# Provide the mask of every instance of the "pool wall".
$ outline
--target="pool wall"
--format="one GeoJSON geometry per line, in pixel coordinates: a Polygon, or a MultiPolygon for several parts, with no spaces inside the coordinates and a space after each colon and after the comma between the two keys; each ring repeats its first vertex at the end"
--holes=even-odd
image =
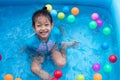
{"type": "MultiPolygon", "coordinates": [[[[15,5],[29,5],[33,4],[31,5],[37,4],[41,5],[42,4],[48,3],[57,4],[72,4],[70,5],[75,4],[77,4],[90,6],[101,7],[106,9],[110,12],[111,12],[114,23],[114,25],[116,32],[117,42],[117,46],[115,47],[119,47],[116,49],[118,49],[117,54],[119,59],[120,53],[120,24],[119,26],[120,18],[120,0],[0,0],[0,6],[15,5]]],[[[120,72],[120,63],[118,59],[119,70],[118,70],[116,69],[118,71],[120,72]]],[[[119,80],[119,78],[117,79],[119,80]]]]}

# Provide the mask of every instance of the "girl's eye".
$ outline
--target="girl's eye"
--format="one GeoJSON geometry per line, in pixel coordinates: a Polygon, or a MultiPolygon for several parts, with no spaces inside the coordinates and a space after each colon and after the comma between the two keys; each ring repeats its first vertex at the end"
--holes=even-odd
{"type": "Polygon", "coordinates": [[[41,25],[37,25],[37,27],[41,27],[41,25]]]}
{"type": "Polygon", "coordinates": [[[45,26],[49,26],[49,24],[45,24],[45,26]]]}

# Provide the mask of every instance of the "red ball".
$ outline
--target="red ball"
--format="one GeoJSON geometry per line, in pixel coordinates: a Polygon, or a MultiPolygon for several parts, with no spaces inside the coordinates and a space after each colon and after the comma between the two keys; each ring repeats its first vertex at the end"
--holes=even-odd
{"type": "Polygon", "coordinates": [[[59,80],[57,78],[53,78],[50,80],[59,80]]]}
{"type": "Polygon", "coordinates": [[[117,61],[117,59],[116,55],[112,54],[114,55],[110,55],[109,60],[109,61],[113,63],[117,61]]]}
{"type": "Polygon", "coordinates": [[[62,71],[61,70],[57,70],[54,72],[54,76],[57,78],[63,77],[62,76],[62,71]]]}
{"type": "Polygon", "coordinates": [[[2,60],[2,55],[0,55],[0,60],[2,60]]]}

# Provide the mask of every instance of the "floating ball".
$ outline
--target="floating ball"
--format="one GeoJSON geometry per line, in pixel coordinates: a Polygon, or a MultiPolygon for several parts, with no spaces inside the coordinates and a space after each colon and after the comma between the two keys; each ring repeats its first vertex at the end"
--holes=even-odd
{"type": "Polygon", "coordinates": [[[99,63],[95,63],[94,65],[93,63],[92,69],[96,72],[98,72],[100,69],[101,68],[99,63]]]}
{"type": "Polygon", "coordinates": [[[48,11],[50,12],[52,9],[52,5],[48,4],[46,6],[48,11]]]}
{"type": "Polygon", "coordinates": [[[2,55],[0,55],[0,60],[2,60],[2,55]]]}
{"type": "Polygon", "coordinates": [[[59,12],[58,15],[58,19],[62,20],[63,18],[64,20],[65,14],[63,12],[59,12]]]}
{"type": "Polygon", "coordinates": [[[71,10],[71,13],[74,15],[78,15],[79,13],[79,9],[77,7],[73,7],[71,10]]]}
{"type": "Polygon", "coordinates": [[[10,74],[8,74],[4,76],[4,80],[13,80],[13,76],[10,74]]]}
{"type": "Polygon", "coordinates": [[[118,60],[117,59],[116,55],[113,54],[109,56],[109,61],[113,63],[114,63],[118,60]]]}
{"type": "Polygon", "coordinates": [[[78,76],[77,74],[76,80],[85,80],[84,75],[80,74],[78,76]]]}
{"type": "Polygon", "coordinates": [[[109,35],[111,33],[111,29],[109,27],[105,27],[103,30],[103,34],[105,35],[109,35]]]}
{"type": "Polygon", "coordinates": [[[52,10],[50,13],[52,16],[53,17],[57,16],[57,11],[56,10],[52,10]]]}
{"type": "Polygon", "coordinates": [[[97,13],[93,13],[91,16],[91,17],[93,20],[97,20],[99,18],[99,14],[97,13]]]}
{"type": "Polygon", "coordinates": [[[50,80],[59,80],[57,78],[53,78],[50,80]]]}
{"type": "Polygon", "coordinates": [[[108,64],[105,64],[103,69],[105,72],[109,72],[108,73],[112,71],[112,66],[108,64]]]}
{"type": "Polygon", "coordinates": [[[89,28],[91,29],[95,29],[97,27],[97,23],[95,21],[91,21],[89,24],[89,28]]]}
{"type": "Polygon", "coordinates": [[[63,8],[63,12],[68,13],[70,10],[71,9],[67,6],[64,6],[63,8]]]}
{"type": "Polygon", "coordinates": [[[55,78],[61,78],[62,76],[62,71],[60,70],[56,70],[54,73],[55,78]]]}
{"type": "Polygon", "coordinates": [[[107,42],[103,42],[101,46],[101,48],[105,50],[109,48],[109,44],[107,42]]]}
{"type": "Polygon", "coordinates": [[[14,80],[23,80],[21,78],[17,78],[14,80]]]}
{"type": "Polygon", "coordinates": [[[75,16],[74,15],[70,15],[67,17],[67,21],[70,23],[73,23],[75,20],[75,16]]]}
{"type": "Polygon", "coordinates": [[[103,25],[103,21],[101,19],[97,19],[96,22],[98,27],[101,27],[103,25]]]}
{"type": "Polygon", "coordinates": [[[93,79],[96,80],[102,80],[102,75],[98,73],[96,73],[95,75],[94,73],[93,79]]]}

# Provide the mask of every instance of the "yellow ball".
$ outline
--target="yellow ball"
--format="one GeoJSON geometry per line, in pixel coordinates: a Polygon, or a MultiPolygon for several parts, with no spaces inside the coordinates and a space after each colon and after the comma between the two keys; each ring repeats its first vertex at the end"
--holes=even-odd
{"type": "Polygon", "coordinates": [[[78,76],[77,74],[76,80],[85,80],[84,75],[80,74],[78,76]]]}
{"type": "Polygon", "coordinates": [[[94,80],[102,80],[102,75],[98,73],[94,74],[94,78],[93,76],[94,80]]]}
{"type": "Polygon", "coordinates": [[[63,12],[59,12],[58,15],[58,19],[64,19],[65,15],[63,12]]]}
{"type": "Polygon", "coordinates": [[[50,12],[52,9],[52,5],[48,4],[46,6],[48,11],[50,12]]]}
{"type": "Polygon", "coordinates": [[[13,80],[13,76],[10,74],[8,74],[4,76],[4,80],[13,80]]]}
{"type": "Polygon", "coordinates": [[[23,80],[20,78],[16,78],[16,80],[23,80]]]}

